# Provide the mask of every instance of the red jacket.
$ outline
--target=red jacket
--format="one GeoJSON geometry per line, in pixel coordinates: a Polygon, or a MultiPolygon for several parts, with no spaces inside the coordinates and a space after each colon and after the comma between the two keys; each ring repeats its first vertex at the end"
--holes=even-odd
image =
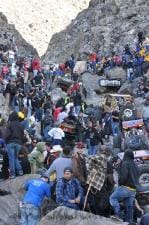
{"type": "Polygon", "coordinates": [[[80,89],[80,85],[81,84],[78,83],[74,84],[71,88],[70,86],[70,90],[69,88],[67,92],[70,96],[74,91],[76,91],[80,89]]]}
{"type": "Polygon", "coordinates": [[[92,55],[91,53],[89,58],[92,62],[96,62],[97,58],[97,54],[96,53],[92,53],[92,55]]]}
{"type": "Polygon", "coordinates": [[[33,59],[32,62],[32,69],[35,70],[40,70],[41,66],[40,64],[40,60],[38,59],[33,59]]]}
{"type": "Polygon", "coordinates": [[[57,121],[58,116],[62,109],[63,108],[59,107],[57,109],[56,107],[53,113],[54,121],[57,121]]]}

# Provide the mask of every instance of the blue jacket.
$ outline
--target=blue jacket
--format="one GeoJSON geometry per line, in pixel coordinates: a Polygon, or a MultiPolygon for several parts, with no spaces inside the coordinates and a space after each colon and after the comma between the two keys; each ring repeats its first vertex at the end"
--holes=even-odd
{"type": "Polygon", "coordinates": [[[137,57],[139,58],[134,58],[133,63],[134,66],[141,66],[144,60],[143,57],[137,57]]]}
{"type": "Polygon", "coordinates": [[[81,200],[83,196],[83,189],[80,184],[79,180],[75,178],[72,178],[72,179],[68,181],[63,178],[62,178],[58,180],[56,187],[56,200],[58,204],[66,206],[69,206],[69,200],[73,200],[79,196],[81,200]]]}
{"type": "Polygon", "coordinates": [[[40,179],[29,180],[25,185],[25,187],[24,187],[27,192],[26,193],[23,199],[23,202],[28,203],[30,203],[38,207],[40,207],[45,196],[46,197],[50,197],[51,195],[51,189],[49,184],[45,182],[42,179],[38,178],[40,179]]]}

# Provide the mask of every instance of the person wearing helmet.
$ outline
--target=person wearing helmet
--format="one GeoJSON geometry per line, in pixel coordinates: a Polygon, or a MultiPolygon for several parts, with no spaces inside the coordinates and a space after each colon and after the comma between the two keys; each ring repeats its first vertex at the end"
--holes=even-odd
{"type": "Polygon", "coordinates": [[[19,120],[23,126],[25,130],[26,129],[29,128],[29,121],[25,118],[25,114],[22,112],[18,112],[18,116],[19,120]]]}
{"type": "Polygon", "coordinates": [[[23,112],[18,112],[18,115],[19,119],[24,120],[25,116],[23,112]]]}

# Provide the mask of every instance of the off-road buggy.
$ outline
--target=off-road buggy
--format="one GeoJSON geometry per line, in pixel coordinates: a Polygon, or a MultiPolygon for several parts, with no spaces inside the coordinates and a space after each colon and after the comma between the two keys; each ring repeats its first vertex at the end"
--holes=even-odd
{"type": "Polygon", "coordinates": [[[148,150],[148,141],[146,131],[144,127],[144,124],[142,119],[140,119],[136,120],[126,121],[122,122],[122,126],[121,133],[113,137],[113,153],[114,157],[118,153],[127,149],[131,149],[132,151],[136,151],[145,149],[148,150]]]}
{"type": "MultiPolygon", "coordinates": [[[[105,75],[99,78],[98,85],[99,83],[99,92],[102,93],[106,92],[111,91],[117,92],[125,81],[126,81],[126,76],[125,72],[119,68],[114,68],[114,69],[107,71],[105,75]],[[118,70],[120,69],[120,71],[118,70]]],[[[101,74],[99,71],[96,73],[101,74]]]]}
{"type": "Polygon", "coordinates": [[[121,80],[119,79],[114,79],[100,78],[98,82],[99,86],[99,92],[102,93],[107,92],[113,90],[111,91],[115,91],[119,90],[122,84],[121,80]]]}
{"type": "Polygon", "coordinates": [[[135,107],[134,102],[133,96],[129,95],[119,94],[108,94],[106,97],[104,107],[109,107],[110,112],[117,110],[119,111],[120,116],[120,120],[123,121],[133,120],[137,118],[137,111],[135,107]]]}
{"type": "Polygon", "coordinates": [[[144,126],[143,119],[138,119],[140,120],[136,120],[126,121],[122,122],[122,129],[121,142],[121,146],[122,150],[129,149],[133,150],[134,151],[144,149],[148,149],[148,146],[147,141],[145,137],[146,137],[144,126]]]}

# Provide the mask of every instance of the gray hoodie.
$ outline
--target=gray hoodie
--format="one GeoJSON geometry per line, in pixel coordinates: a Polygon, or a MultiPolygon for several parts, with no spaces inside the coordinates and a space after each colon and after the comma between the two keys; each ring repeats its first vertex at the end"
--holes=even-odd
{"type": "Polygon", "coordinates": [[[72,162],[71,158],[70,158],[63,156],[64,157],[60,157],[54,160],[52,164],[48,170],[47,173],[48,176],[54,172],[56,172],[56,178],[57,180],[63,177],[64,175],[64,169],[67,167],[72,167],[72,162]]]}

